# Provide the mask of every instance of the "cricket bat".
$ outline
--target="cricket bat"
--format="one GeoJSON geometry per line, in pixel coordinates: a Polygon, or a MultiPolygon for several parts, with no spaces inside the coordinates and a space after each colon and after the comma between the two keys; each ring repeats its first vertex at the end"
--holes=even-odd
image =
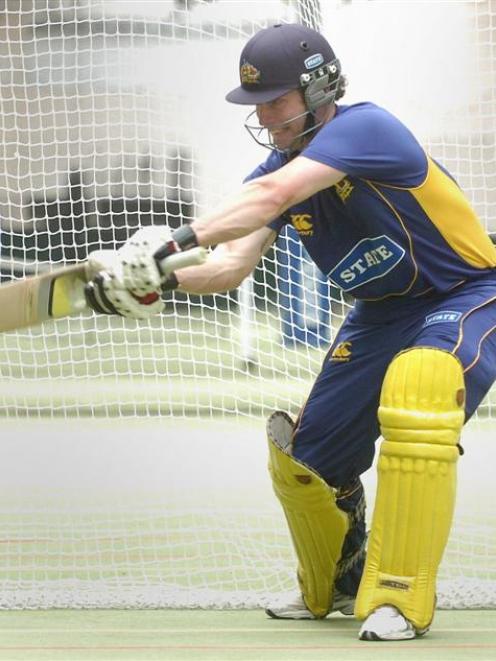
{"type": "MultiPolygon", "coordinates": [[[[87,261],[83,263],[60,268],[0,286],[0,332],[8,331],[39,324],[48,320],[80,313],[87,307],[83,288],[97,273],[92,271],[87,261]]],[[[165,279],[172,271],[189,266],[201,264],[206,260],[207,252],[204,248],[198,247],[190,250],[173,254],[164,258],[160,264],[165,279]]]]}

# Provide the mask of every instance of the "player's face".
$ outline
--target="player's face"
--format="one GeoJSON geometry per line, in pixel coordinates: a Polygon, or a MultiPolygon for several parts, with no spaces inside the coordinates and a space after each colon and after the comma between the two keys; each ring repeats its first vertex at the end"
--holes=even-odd
{"type": "Polygon", "coordinates": [[[270,102],[257,105],[256,112],[260,125],[268,130],[272,141],[278,149],[283,150],[290,148],[295,149],[301,147],[297,138],[304,130],[306,119],[306,109],[304,101],[301,94],[298,90],[293,90],[270,102]]]}

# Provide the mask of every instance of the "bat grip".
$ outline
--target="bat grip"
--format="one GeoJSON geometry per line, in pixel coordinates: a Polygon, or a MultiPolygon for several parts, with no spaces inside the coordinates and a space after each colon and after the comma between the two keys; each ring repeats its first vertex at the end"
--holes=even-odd
{"type": "Polygon", "coordinates": [[[207,257],[207,250],[202,247],[197,247],[187,250],[171,254],[159,260],[158,264],[165,281],[173,271],[190,266],[199,265],[205,262],[207,257]]]}

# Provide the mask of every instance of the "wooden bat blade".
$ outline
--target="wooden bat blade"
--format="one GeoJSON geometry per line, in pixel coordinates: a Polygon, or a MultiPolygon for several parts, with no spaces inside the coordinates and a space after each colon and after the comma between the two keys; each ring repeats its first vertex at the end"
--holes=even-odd
{"type": "Polygon", "coordinates": [[[38,324],[52,318],[56,318],[78,313],[85,308],[84,287],[87,277],[85,264],[78,264],[38,275],[4,285],[0,287],[0,332],[8,331],[38,324]]]}
{"type": "MultiPolygon", "coordinates": [[[[89,266],[87,262],[65,267],[0,286],[0,333],[39,324],[50,319],[63,317],[78,313],[86,308],[84,288],[88,280],[98,272],[98,265],[89,266]]],[[[207,256],[207,250],[199,247],[191,250],[171,255],[163,260],[166,265],[165,273],[170,273],[172,270],[203,263],[207,256]]],[[[103,258],[107,252],[112,256],[115,252],[102,250],[98,252],[103,258]]],[[[103,260],[101,268],[105,270],[105,264],[103,260]]]]}

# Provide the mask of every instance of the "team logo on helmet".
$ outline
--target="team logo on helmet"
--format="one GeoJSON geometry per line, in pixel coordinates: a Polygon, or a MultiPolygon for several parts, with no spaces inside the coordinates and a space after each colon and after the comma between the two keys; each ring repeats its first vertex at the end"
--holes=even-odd
{"type": "Polygon", "coordinates": [[[256,67],[246,61],[240,68],[240,76],[242,84],[260,84],[260,71],[256,67]]]}
{"type": "Polygon", "coordinates": [[[320,65],[324,62],[324,58],[322,54],[321,53],[317,53],[307,58],[304,62],[306,69],[312,69],[320,65]]]}

